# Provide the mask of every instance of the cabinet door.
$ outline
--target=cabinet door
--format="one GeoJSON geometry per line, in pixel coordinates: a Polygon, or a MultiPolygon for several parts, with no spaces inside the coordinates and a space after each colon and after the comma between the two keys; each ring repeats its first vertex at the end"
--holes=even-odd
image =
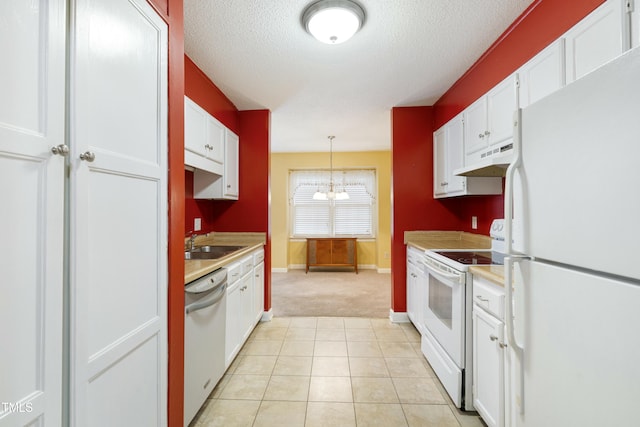
{"type": "Polygon", "coordinates": [[[253,311],[255,318],[256,322],[260,320],[264,311],[264,263],[262,262],[254,267],[253,288],[254,286],[253,302],[254,300],[253,307],[254,307],[253,311]]]}
{"type": "Polygon", "coordinates": [[[189,98],[185,97],[185,136],[184,140],[185,150],[190,151],[196,154],[204,157],[207,155],[207,151],[205,147],[207,131],[207,113],[189,98]]]}
{"type": "Polygon", "coordinates": [[[167,26],[146,0],[114,1],[106,0],[76,0],[71,15],[72,76],[70,106],[71,110],[70,235],[71,255],[70,274],[71,314],[71,416],[76,426],[166,425],[167,353],[167,133],[167,26]]]}
{"type": "Polygon", "coordinates": [[[0,227],[0,322],[2,329],[0,359],[0,424],[4,426],[60,426],[62,403],[63,332],[64,180],[65,157],[52,154],[51,148],[65,143],[65,1],[27,2],[20,0],[5,0],[0,3],[0,51],[3,61],[0,71],[0,198],[2,204],[0,227]]]}
{"type": "Polygon", "coordinates": [[[488,120],[487,133],[487,145],[494,145],[513,137],[513,116],[518,107],[517,96],[517,74],[514,73],[491,90],[487,95],[487,100],[488,110],[487,114],[488,120]]]}
{"type": "Polygon", "coordinates": [[[336,239],[332,239],[332,264],[351,264],[349,247],[350,242],[348,240],[336,239]]]}
{"type": "Polygon", "coordinates": [[[503,323],[476,306],[474,306],[473,313],[473,374],[474,406],[489,427],[504,427],[504,349],[499,345],[504,342],[503,331],[503,323]]]}
{"type": "Polygon", "coordinates": [[[465,154],[468,155],[479,151],[487,146],[487,136],[486,132],[488,132],[487,125],[487,100],[486,96],[483,96],[468,107],[463,114],[465,126],[464,127],[464,138],[465,154]]]}
{"type": "Polygon", "coordinates": [[[319,239],[314,241],[315,243],[315,264],[332,264],[332,254],[331,256],[332,248],[332,240],[319,239]]]}
{"type": "Polygon", "coordinates": [[[416,267],[407,261],[406,291],[406,295],[407,299],[406,303],[407,307],[407,314],[412,323],[416,324],[418,320],[417,317],[418,304],[417,287],[417,282],[418,276],[416,271],[416,267]]]}
{"type": "Polygon", "coordinates": [[[238,317],[242,312],[241,293],[240,289],[242,285],[239,280],[232,284],[228,287],[227,294],[226,320],[225,333],[225,367],[228,368],[239,350],[241,340],[240,339],[242,332],[241,323],[238,317]]]}
{"type": "Polygon", "coordinates": [[[205,146],[206,150],[206,157],[218,163],[222,164],[225,160],[225,136],[226,128],[217,120],[206,113],[206,142],[205,146]]]}
{"type": "Polygon", "coordinates": [[[519,96],[520,107],[523,108],[541,99],[563,87],[565,79],[564,62],[564,39],[558,39],[530,60],[517,71],[520,79],[519,96]]]}
{"type": "Polygon", "coordinates": [[[241,319],[240,323],[241,329],[239,335],[240,348],[243,345],[253,329],[255,316],[254,304],[253,300],[254,294],[253,277],[252,270],[241,278],[240,290],[241,310],[241,319]]]}
{"type": "Polygon", "coordinates": [[[446,129],[446,150],[447,156],[446,165],[446,181],[448,184],[446,187],[448,193],[454,193],[464,191],[467,178],[454,175],[455,170],[464,166],[464,124],[462,115],[458,115],[445,125],[446,129]]]}
{"type": "Polygon", "coordinates": [[[226,128],[225,151],[225,157],[223,181],[224,185],[223,192],[225,198],[238,199],[239,195],[239,137],[234,133],[227,129],[226,128]]]}
{"type": "Polygon", "coordinates": [[[630,45],[630,39],[629,22],[630,16],[627,12],[627,2],[619,0],[608,0],[593,12],[573,27],[565,34],[566,46],[566,80],[567,84],[576,80],[626,51],[630,45]]]}
{"type": "Polygon", "coordinates": [[[434,196],[446,194],[446,189],[448,184],[446,178],[446,174],[447,170],[446,161],[445,128],[444,126],[436,131],[433,136],[434,156],[434,196]]]}

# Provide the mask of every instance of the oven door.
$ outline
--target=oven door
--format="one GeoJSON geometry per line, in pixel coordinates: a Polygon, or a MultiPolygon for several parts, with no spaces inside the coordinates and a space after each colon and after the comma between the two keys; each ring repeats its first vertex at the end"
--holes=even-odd
{"type": "Polygon", "coordinates": [[[458,367],[463,368],[464,350],[464,328],[465,288],[466,274],[452,269],[427,256],[424,260],[424,270],[427,277],[426,296],[426,304],[424,320],[425,326],[440,345],[458,367]]]}

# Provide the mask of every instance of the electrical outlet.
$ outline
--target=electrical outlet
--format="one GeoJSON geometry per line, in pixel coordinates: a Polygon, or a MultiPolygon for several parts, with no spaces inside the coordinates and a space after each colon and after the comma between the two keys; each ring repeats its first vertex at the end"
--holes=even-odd
{"type": "Polygon", "coordinates": [[[194,231],[200,231],[201,229],[201,218],[195,218],[194,221],[194,231]]]}
{"type": "Polygon", "coordinates": [[[477,221],[477,216],[472,216],[471,220],[472,224],[472,229],[476,229],[478,228],[477,221]]]}

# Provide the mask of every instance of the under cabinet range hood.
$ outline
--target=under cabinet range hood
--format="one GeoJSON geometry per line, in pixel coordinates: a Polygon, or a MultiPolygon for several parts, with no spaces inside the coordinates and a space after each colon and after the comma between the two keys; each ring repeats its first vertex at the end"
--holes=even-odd
{"type": "Polygon", "coordinates": [[[510,154],[493,158],[489,158],[477,163],[454,170],[454,175],[472,177],[504,177],[507,169],[511,161],[512,156],[510,154]]]}
{"type": "Polygon", "coordinates": [[[458,176],[477,177],[504,177],[507,169],[512,160],[513,148],[512,141],[497,147],[490,147],[488,150],[481,153],[476,153],[472,156],[468,156],[465,160],[465,166],[454,170],[453,174],[458,176]],[[473,161],[469,161],[469,157],[473,157],[473,161]]]}

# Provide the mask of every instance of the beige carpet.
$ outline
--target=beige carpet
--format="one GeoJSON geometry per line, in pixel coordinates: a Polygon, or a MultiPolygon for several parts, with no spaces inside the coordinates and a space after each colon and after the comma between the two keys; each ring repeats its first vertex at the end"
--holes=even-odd
{"type": "Polygon", "coordinates": [[[272,302],[273,314],[278,317],[299,316],[328,317],[326,316],[383,318],[389,316],[391,283],[390,274],[378,273],[374,270],[360,270],[357,275],[352,271],[345,272],[329,271],[313,271],[305,274],[304,270],[291,270],[286,273],[272,273],[272,302]]]}

